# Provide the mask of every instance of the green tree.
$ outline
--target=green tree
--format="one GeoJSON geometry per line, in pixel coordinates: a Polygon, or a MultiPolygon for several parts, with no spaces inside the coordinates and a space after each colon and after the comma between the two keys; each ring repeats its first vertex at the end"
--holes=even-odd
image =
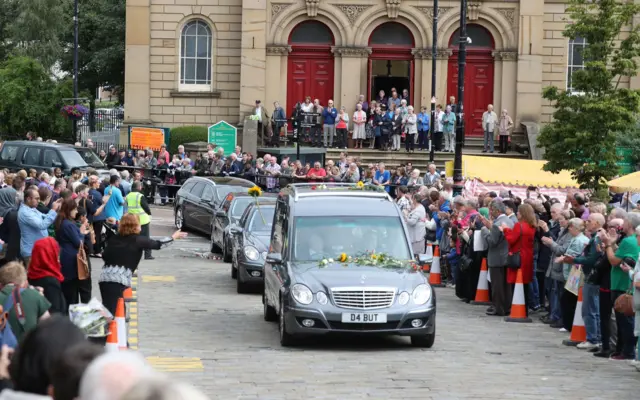
{"type": "Polygon", "coordinates": [[[638,70],[637,57],[640,57],[640,26],[632,27],[632,18],[640,12],[640,5],[616,0],[570,0],[567,11],[571,20],[564,32],[564,36],[571,39],[584,38],[587,44],[584,49],[585,68],[573,74],[571,84],[575,94],[553,87],[546,87],[542,96],[553,103],[556,109],[553,115],[554,121],[544,127],[537,142],[544,149],[546,161],[544,169],[556,173],[562,170],[569,170],[582,187],[597,190],[618,173],[616,149],[616,133],[633,130],[640,107],[640,93],[620,87],[621,77],[635,76],[638,70]],[[620,32],[625,27],[630,30],[627,37],[621,40],[620,32]]]}
{"type": "MultiPolygon", "coordinates": [[[[93,94],[101,86],[108,85],[115,88],[120,100],[123,101],[122,91],[124,84],[125,34],[125,14],[126,4],[125,0],[79,0],[79,88],[93,94]]],[[[62,58],[62,69],[71,73],[73,69],[73,53],[72,49],[64,54],[62,58]]],[[[71,19],[69,28],[65,30],[64,42],[73,43],[73,23],[71,19]]]]}
{"type": "Polygon", "coordinates": [[[72,20],[72,14],[69,14],[71,1],[67,0],[10,0],[9,4],[15,1],[15,9],[10,9],[12,19],[8,21],[5,32],[6,36],[2,38],[5,42],[11,45],[11,54],[30,57],[38,60],[49,72],[60,61],[65,45],[62,39],[64,29],[68,26],[68,21],[72,20]]]}
{"type": "Polygon", "coordinates": [[[68,98],[72,96],[72,86],[70,81],[56,82],[38,61],[27,57],[13,57],[0,64],[0,132],[4,137],[11,138],[24,137],[25,132],[32,131],[43,137],[72,141],[71,122],[60,115],[60,108],[63,103],[63,98],[68,98]]]}

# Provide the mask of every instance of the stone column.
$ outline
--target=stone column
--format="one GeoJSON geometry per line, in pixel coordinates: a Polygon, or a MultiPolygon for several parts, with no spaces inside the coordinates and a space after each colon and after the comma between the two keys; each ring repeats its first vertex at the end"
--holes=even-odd
{"type": "Polygon", "coordinates": [[[266,36],[265,38],[267,16],[266,7],[266,0],[242,0],[242,7],[241,59],[240,72],[240,101],[239,120],[243,121],[245,116],[250,113],[255,104],[255,100],[260,99],[265,103],[266,89],[265,91],[266,73],[266,36]]]}
{"type": "Polygon", "coordinates": [[[411,50],[414,57],[414,78],[414,84],[411,90],[413,91],[412,95],[414,110],[417,114],[419,112],[421,105],[426,104],[426,93],[429,93],[425,87],[425,83],[427,80],[430,87],[431,76],[430,71],[430,64],[428,69],[426,69],[425,65],[427,61],[425,57],[427,54],[427,49],[422,49],[416,48],[411,50]]]}
{"type": "Polygon", "coordinates": [[[519,15],[520,22],[519,27],[519,49],[516,72],[516,91],[518,101],[514,115],[518,121],[523,121],[539,122],[542,111],[542,67],[544,31],[543,27],[544,13],[544,0],[529,0],[520,2],[519,15]]]}
{"type": "Polygon", "coordinates": [[[339,90],[335,95],[334,102],[338,108],[345,105],[350,116],[355,112],[355,104],[357,100],[357,96],[363,92],[361,86],[362,75],[367,74],[366,67],[366,62],[364,69],[362,59],[366,60],[371,53],[371,49],[364,47],[333,47],[332,50],[336,57],[336,64],[341,66],[339,90]]]}
{"type": "MultiPolygon", "coordinates": [[[[437,104],[441,104],[444,108],[448,103],[448,96],[447,91],[449,78],[448,73],[449,58],[452,56],[453,52],[450,48],[441,48],[437,50],[436,58],[438,63],[437,68],[438,73],[437,78],[436,98],[437,104]]],[[[457,90],[451,95],[455,96],[457,102],[457,90]]]]}
{"type": "Polygon", "coordinates": [[[126,14],[125,63],[127,67],[125,71],[125,104],[126,104],[124,124],[121,130],[121,143],[128,143],[128,124],[151,124],[150,115],[150,0],[126,0],[126,14]]]}
{"type": "Polygon", "coordinates": [[[265,105],[269,111],[272,109],[272,105],[274,101],[278,101],[283,108],[287,111],[287,115],[289,115],[293,106],[286,103],[287,99],[287,95],[286,91],[287,85],[287,77],[288,55],[291,50],[291,46],[283,45],[270,45],[266,47],[266,60],[265,105]]]}
{"type": "MultiPolygon", "coordinates": [[[[423,49],[420,58],[420,53],[415,53],[416,63],[420,62],[421,66],[422,78],[420,87],[421,93],[420,99],[413,101],[417,103],[414,106],[426,106],[430,111],[431,97],[431,83],[432,61],[432,53],[431,49],[423,49]]],[[[436,83],[441,77],[441,71],[437,69],[436,76],[436,83]]]]}
{"type": "Polygon", "coordinates": [[[515,126],[518,127],[519,125],[518,115],[516,114],[517,106],[516,89],[513,83],[516,82],[517,69],[518,65],[517,63],[518,53],[514,50],[498,51],[496,56],[501,60],[502,67],[501,70],[501,86],[500,91],[495,94],[500,94],[500,111],[506,108],[514,121],[515,126]]]}

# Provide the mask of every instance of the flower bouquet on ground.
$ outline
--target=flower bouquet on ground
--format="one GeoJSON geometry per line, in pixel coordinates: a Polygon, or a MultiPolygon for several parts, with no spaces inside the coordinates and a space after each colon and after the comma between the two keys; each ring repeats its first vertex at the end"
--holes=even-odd
{"type": "Polygon", "coordinates": [[[104,337],[108,335],[108,325],[113,319],[113,315],[104,307],[102,303],[95,298],[92,298],[89,303],[86,304],[82,303],[69,305],[69,317],[72,322],[82,330],[89,337],[104,337]]]}
{"type": "Polygon", "coordinates": [[[80,120],[83,116],[89,112],[89,108],[79,104],[74,105],[66,105],[62,107],[60,111],[62,115],[71,120],[80,120]]]}

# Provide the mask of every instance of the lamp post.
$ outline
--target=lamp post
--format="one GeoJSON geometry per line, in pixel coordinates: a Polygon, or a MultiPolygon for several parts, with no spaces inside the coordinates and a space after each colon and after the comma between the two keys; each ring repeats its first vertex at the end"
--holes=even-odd
{"type": "Polygon", "coordinates": [[[436,104],[436,71],[437,73],[436,64],[437,40],[438,7],[438,0],[434,0],[432,31],[432,69],[431,92],[431,118],[429,142],[430,153],[429,158],[430,163],[434,162],[435,151],[434,140],[435,136],[436,104]]]}
{"type": "MultiPolygon", "coordinates": [[[[79,38],[78,15],[78,0],[74,0],[74,48],[73,71],[73,91],[74,105],[78,105],[78,46],[79,38]]],[[[73,133],[76,141],[80,141],[80,138],[78,134],[78,122],[75,118],[73,121],[73,133]]]]}
{"type": "Polygon", "coordinates": [[[456,133],[453,180],[454,181],[453,190],[453,195],[461,195],[463,188],[462,163],[462,151],[464,136],[464,111],[463,107],[464,97],[464,83],[466,60],[467,30],[466,31],[467,4],[467,0],[461,0],[459,39],[458,70],[458,96],[456,133]]]}

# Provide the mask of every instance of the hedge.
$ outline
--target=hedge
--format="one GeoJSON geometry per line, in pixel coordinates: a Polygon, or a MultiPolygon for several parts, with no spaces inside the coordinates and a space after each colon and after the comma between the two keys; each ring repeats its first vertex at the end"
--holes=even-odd
{"type": "Polygon", "coordinates": [[[183,126],[179,127],[171,128],[170,135],[170,139],[169,150],[170,154],[175,154],[180,144],[202,141],[206,142],[208,139],[208,128],[204,126],[183,126]]]}

